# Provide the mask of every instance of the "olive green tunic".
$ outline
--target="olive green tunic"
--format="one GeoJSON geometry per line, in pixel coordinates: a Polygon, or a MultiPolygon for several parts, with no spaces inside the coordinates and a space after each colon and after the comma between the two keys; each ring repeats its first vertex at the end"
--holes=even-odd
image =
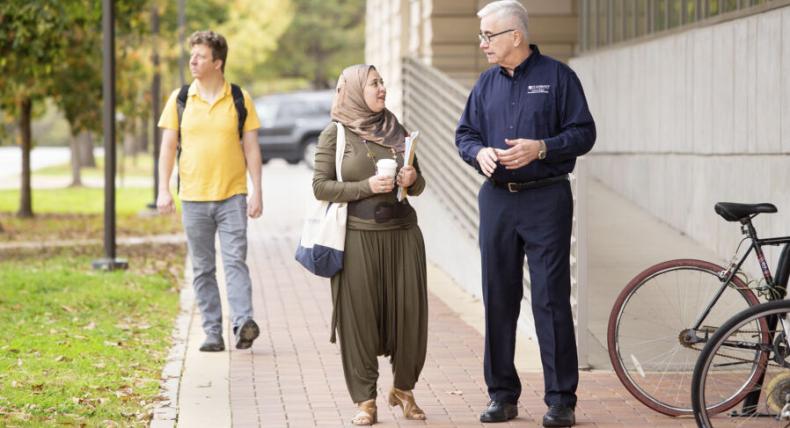
{"type": "MultiPolygon", "coordinates": [[[[355,204],[376,205],[397,203],[396,189],[386,194],[373,194],[367,181],[375,172],[375,160],[394,157],[389,147],[370,142],[366,143],[346,128],[346,146],[342,164],[343,183],[336,181],[335,160],[337,129],[333,122],[320,135],[315,160],[313,187],[315,195],[319,200],[350,203],[344,254],[344,269],[331,279],[333,301],[332,342],[337,328],[346,383],[352,399],[356,403],[376,397],[376,384],[378,377],[378,355],[390,356],[394,378],[394,386],[403,390],[412,390],[425,362],[427,343],[427,316],[426,264],[424,243],[415,212],[404,199],[400,217],[387,220],[352,216],[355,204]]],[[[415,159],[418,178],[408,191],[408,195],[419,195],[426,185],[415,159]]],[[[400,168],[403,163],[402,154],[396,156],[400,168]]]]}

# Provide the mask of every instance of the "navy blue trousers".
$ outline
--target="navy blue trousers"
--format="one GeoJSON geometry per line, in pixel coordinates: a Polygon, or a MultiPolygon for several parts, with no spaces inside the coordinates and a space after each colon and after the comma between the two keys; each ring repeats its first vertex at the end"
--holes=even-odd
{"type": "Polygon", "coordinates": [[[578,381],[578,362],[570,298],[570,245],[572,226],[573,201],[569,182],[564,182],[514,193],[485,182],[481,188],[478,197],[480,216],[479,239],[482,263],[482,285],[486,320],[484,372],[490,398],[496,401],[516,403],[521,393],[521,385],[514,362],[517,323],[523,294],[523,264],[526,253],[531,281],[531,303],[539,344],[544,377],[544,402],[548,405],[561,404],[575,406],[578,381]]]}

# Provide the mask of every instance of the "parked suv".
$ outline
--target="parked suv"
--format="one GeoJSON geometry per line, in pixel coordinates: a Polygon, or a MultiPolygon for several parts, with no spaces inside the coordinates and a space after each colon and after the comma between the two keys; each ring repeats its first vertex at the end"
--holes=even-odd
{"type": "Polygon", "coordinates": [[[330,121],[330,114],[332,99],[334,93],[332,89],[322,91],[310,91],[276,94],[261,97],[255,100],[255,106],[262,125],[259,131],[258,138],[264,163],[273,158],[281,158],[294,165],[303,159],[309,167],[313,169],[315,150],[319,135],[330,121]]]}

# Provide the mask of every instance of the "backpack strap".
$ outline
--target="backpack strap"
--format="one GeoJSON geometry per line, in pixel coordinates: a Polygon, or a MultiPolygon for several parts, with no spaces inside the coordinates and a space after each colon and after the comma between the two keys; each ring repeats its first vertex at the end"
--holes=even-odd
{"type": "Polygon", "coordinates": [[[188,97],[188,93],[190,85],[183,85],[181,88],[177,96],[176,101],[178,124],[178,136],[176,152],[176,162],[178,167],[177,180],[177,192],[180,192],[180,158],[182,149],[181,142],[181,127],[182,119],[188,97]]]}
{"type": "Polygon", "coordinates": [[[235,108],[236,108],[238,119],[238,126],[239,138],[242,139],[243,137],[243,130],[246,120],[248,112],[245,106],[244,97],[241,88],[235,84],[231,84],[231,91],[235,108]]]}

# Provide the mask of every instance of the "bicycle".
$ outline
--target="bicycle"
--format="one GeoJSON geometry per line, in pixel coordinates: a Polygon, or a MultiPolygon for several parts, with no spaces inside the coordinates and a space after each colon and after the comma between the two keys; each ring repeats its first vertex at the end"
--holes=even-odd
{"type": "MultiPolygon", "coordinates": [[[[774,213],[778,211],[773,204],[741,204],[720,202],[715,205],[715,212],[728,222],[740,222],[743,238],[726,268],[711,262],[693,259],[671,260],[651,266],[632,279],[618,296],[610,314],[607,331],[608,353],[615,372],[621,382],[636,399],[657,412],[671,416],[689,415],[693,413],[690,394],[692,373],[700,352],[709,339],[732,315],[759,303],[758,294],[771,300],[783,298],[790,269],[790,245],[785,245],[779,259],[776,279],[772,278],[762,247],[766,245],[776,246],[790,243],[790,237],[760,239],[751,221],[759,213],[774,213]],[[749,281],[740,268],[754,249],[763,276],[762,281],[749,281]],[[751,242],[745,253],[739,257],[740,247],[747,240],[751,242]]],[[[733,396],[711,404],[711,412],[721,412],[734,406],[744,397],[733,396]]],[[[751,383],[761,375],[756,369],[744,382],[751,383]]]]}
{"type": "Polygon", "coordinates": [[[790,426],[790,347],[787,334],[790,330],[790,300],[776,300],[751,307],[737,314],[721,326],[704,347],[693,372],[691,395],[694,415],[699,427],[712,428],[714,412],[709,409],[712,404],[733,398],[740,400],[746,398],[742,411],[732,414],[737,417],[735,426],[785,427],[790,426]],[[760,373],[757,378],[750,373],[760,373]]]}

